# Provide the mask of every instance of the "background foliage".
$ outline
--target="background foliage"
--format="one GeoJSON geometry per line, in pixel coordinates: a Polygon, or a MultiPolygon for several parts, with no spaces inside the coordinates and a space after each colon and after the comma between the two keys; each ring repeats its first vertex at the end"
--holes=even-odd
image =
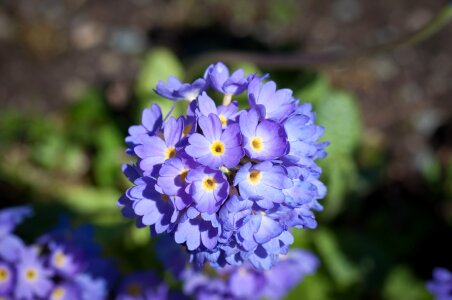
{"type": "MultiPolygon", "coordinates": [[[[318,214],[319,229],[311,231],[295,231],[296,245],[310,249],[320,256],[322,264],[318,273],[308,277],[289,295],[287,299],[382,299],[393,300],[432,299],[423,286],[434,266],[451,267],[452,183],[451,111],[443,102],[437,107],[434,100],[413,114],[407,107],[416,106],[414,101],[405,106],[391,105],[384,99],[370,107],[365,95],[381,93],[366,71],[375,62],[377,69],[388,76],[391,71],[384,56],[363,66],[353,67],[344,78],[338,79],[337,69],[307,67],[289,71],[258,67],[247,61],[238,61],[228,66],[232,68],[242,67],[248,72],[269,73],[279,86],[293,89],[297,97],[314,105],[318,120],[326,129],[324,140],[330,141],[327,158],[320,163],[324,171],[322,177],[329,189],[327,198],[323,200],[325,211],[318,214]],[[371,116],[380,114],[415,115],[412,123],[392,117],[392,123],[371,116]],[[340,82],[357,80],[365,91],[340,82]],[[436,113],[438,107],[446,107],[440,116],[436,113]]],[[[21,234],[30,240],[56,224],[61,214],[69,215],[72,224],[90,223],[95,225],[97,240],[103,244],[105,255],[113,257],[123,271],[134,271],[152,268],[165,272],[167,280],[178,286],[158,262],[147,230],[140,230],[120,216],[116,201],[129,184],[121,173],[121,164],[127,162],[124,140],[128,126],[139,122],[142,108],[158,102],[166,113],[172,104],[157,96],[152,90],[158,80],[173,75],[188,81],[200,76],[190,63],[192,56],[233,41],[238,49],[256,49],[264,51],[286,51],[295,48],[290,36],[279,39],[275,33],[297,27],[299,8],[295,1],[265,1],[265,17],[254,17],[252,25],[243,15],[253,10],[242,2],[232,1],[228,8],[231,15],[228,25],[219,25],[215,15],[206,19],[204,25],[183,18],[184,2],[174,1],[172,5],[158,2],[157,8],[168,13],[170,6],[180,13],[173,15],[173,28],[160,19],[163,32],[181,39],[179,43],[143,46],[132,30],[117,38],[117,52],[128,53],[137,67],[130,82],[114,81],[107,84],[93,79],[79,88],[71,103],[54,110],[29,110],[13,105],[6,105],[0,111],[0,189],[3,206],[32,203],[36,210],[35,216],[19,228],[21,234]],[[270,43],[250,29],[264,27],[270,43]],[[189,27],[185,35],[177,31],[179,23],[189,27]],[[245,37],[236,30],[237,25],[248,30],[245,37]],[[218,36],[217,27],[225,36],[218,36]]],[[[21,37],[42,64],[52,64],[47,57],[59,49],[37,47],[31,37],[21,37]]],[[[0,10],[1,16],[12,9],[20,12],[21,6],[7,5],[0,10]]],[[[179,115],[185,111],[186,104],[178,103],[172,114],[179,115]]],[[[404,102],[405,95],[399,91],[390,101],[404,102]]],[[[152,31],[156,41],[162,40],[160,31],[152,31]]],[[[413,85],[404,92],[413,96],[413,85]]],[[[30,23],[23,28],[33,29],[36,24],[30,23]]],[[[223,1],[211,1],[210,5],[220,5],[223,1]]],[[[243,106],[246,99],[241,96],[237,98],[243,106]]],[[[0,39],[5,47],[12,46],[0,39]]],[[[45,26],[39,25],[46,35],[45,26]]]]}

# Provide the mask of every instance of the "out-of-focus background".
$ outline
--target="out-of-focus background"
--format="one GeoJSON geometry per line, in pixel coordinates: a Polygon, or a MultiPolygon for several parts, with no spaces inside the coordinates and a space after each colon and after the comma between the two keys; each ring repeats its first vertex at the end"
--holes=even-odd
{"type": "Polygon", "coordinates": [[[274,58],[325,53],[348,53],[397,40],[422,28],[448,5],[446,0],[361,0],[248,0],[101,1],[97,0],[7,0],[0,3],[0,206],[33,203],[37,217],[22,227],[23,235],[31,237],[55,224],[62,213],[68,214],[74,224],[91,223],[96,226],[97,239],[104,245],[106,254],[116,258],[123,270],[134,270],[157,266],[147,230],[135,230],[133,225],[120,216],[115,200],[129,186],[121,172],[121,164],[127,162],[124,140],[128,126],[139,122],[142,109],[152,103],[160,103],[168,110],[170,104],[151,91],[158,80],[173,75],[189,82],[202,74],[202,68],[223,58],[218,51],[239,51],[227,64],[232,68],[242,67],[249,72],[269,73],[279,86],[293,89],[297,97],[313,103],[318,116],[318,123],[326,127],[326,139],[330,141],[329,155],[321,164],[324,170],[323,179],[329,189],[324,212],[318,214],[319,226],[316,230],[296,233],[296,245],[308,248],[318,254],[322,262],[319,273],[309,277],[290,294],[289,299],[431,299],[424,286],[435,266],[452,267],[452,25],[447,26],[416,43],[410,42],[392,47],[376,55],[364,55],[348,60],[312,60],[288,66],[274,58]],[[266,59],[253,63],[255,55],[265,55],[266,59]],[[253,52],[251,56],[241,56],[245,52],[253,52]]]}

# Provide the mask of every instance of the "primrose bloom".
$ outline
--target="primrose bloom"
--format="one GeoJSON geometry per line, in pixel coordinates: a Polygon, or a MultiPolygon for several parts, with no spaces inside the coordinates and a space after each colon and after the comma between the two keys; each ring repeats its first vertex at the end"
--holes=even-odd
{"type": "Polygon", "coordinates": [[[196,271],[192,269],[187,269],[182,276],[184,293],[193,296],[197,299],[228,299],[232,300],[249,299],[269,299],[274,300],[281,299],[301,281],[303,277],[314,273],[319,265],[317,257],[313,254],[307,251],[299,249],[293,249],[286,255],[282,256],[280,261],[270,270],[266,271],[258,269],[247,263],[240,266],[227,266],[218,270],[210,270],[210,272],[196,271]]]}
{"type": "Polygon", "coordinates": [[[444,268],[435,268],[433,271],[433,279],[427,282],[427,289],[435,296],[435,300],[452,300],[452,272],[444,268]]]}
{"type": "MultiPolygon", "coordinates": [[[[137,227],[149,226],[152,234],[165,234],[176,243],[185,246],[192,262],[199,267],[206,262],[215,267],[246,264],[258,269],[271,269],[288,250],[293,241],[292,229],[314,229],[317,225],[314,212],[322,210],[319,200],[325,196],[327,190],[320,180],[321,169],[315,161],[326,156],[325,148],[329,143],[318,141],[324,133],[323,127],[316,125],[311,105],[294,98],[291,89],[278,89],[276,83],[268,80],[268,76],[246,75],[243,70],[230,71],[223,63],[219,62],[208,67],[203,76],[192,83],[184,83],[173,77],[168,78],[167,83],[159,82],[155,90],[160,95],[172,101],[190,100],[185,116],[163,118],[160,108],[154,104],[143,112],[141,124],[130,127],[126,140],[128,147],[127,152],[135,161],[123,167],[123,172],[133,185],[121,197],[118,202],[125,217],[135,219],[137,227]],[[241,107],[234,97],[239,94],[246,95],[248,103],[241,103],[241,107]],[[219,93],[223,99],[214,99],[219,93]]],[[[229,297],[246,297],[238,294],[229,297]]]]}

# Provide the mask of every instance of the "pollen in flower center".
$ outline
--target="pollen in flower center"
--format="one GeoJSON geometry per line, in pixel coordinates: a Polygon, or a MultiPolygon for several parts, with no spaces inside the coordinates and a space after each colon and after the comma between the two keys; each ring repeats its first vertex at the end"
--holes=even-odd
{"type": "Polygon", "coordinates": [[[262,139],[258,137],[255,137],[251,139],[250,143],[253,150],[257,152],[261,151],[263,148],[263,144],[262,139]]]}
{"type": "Polygon", "coordinates": [[[65,294],[65,289],[61,287],[56,288],[52,293],[51,298],[53,300],[58,300],[63,299],[63,298],[65,294]]]}
{"type": "Polygon", "coordinates": [[[214,178],[210,177],[205,177],[202,182],[202,188],[207,191],[211,191],[215,189],[217,184],[217,183],[214,178]]]}
{"type": "Polygon", "coordinates": [[[8,280],[9,276],[9,272],[4,268],[0,268],[0,282],[4,282],[8,280]]]}
{"type": "Polygon", "coordinates": [[[164,153],[164,158],[166,159],[173,158],[176,154],[176,149],[172,146],[171,146],[167,148],[164,153]]]}
{"type": "Polygon", "coordinates": [[[224,153],[225,149],[225,148],[224,144],[220,141],[214,141],[211,145],[210,150],[211,148],[211,152],[215,155],[222,155],[224,153]]]}
{"type": "Polygon", "coordinates": [[[62,251],[58,251],[55,255],[54,260],[55,265],[60,268],[64,266],[66,258],[63,252],[62,251]]]}
{"type": "Polygon", "coordinates": [[[126,291],[127,289],[127,293],[130,297],[131,296],[137,297],[140,296],[141,292],[141,288],[139,284],[133,282],[128,285],[126,291]]]}
{"type": "Polygon", "coordinates": [[[261,172],[257,170],[252,170],[248,175],[248,179],[251,184],[255,185],[260,183],[262,176],[261,172]]]}
{"type": "Polygon", "coordinates": [[[26,280],[31,281],[35,281],[37,278],[37,271],[35,269],[31,268],[30,268],[26,270],[25,275],[26,280]]]}
{"type": "Polygon", "coordinates": [[[162,194],[161,199],[162,200],[166,202],[170,199],[168,195],[164,194],[162,194]]]}
{"type": "Polygon", "coordinates": [[[227,118],[225,116],[221,115],[219,115],[219,118],[223,127],[225,127],[227,124],[227,118]]]}
{"type": "Polygon", "coordinates": [[[184,183],[186,182],[186,178],[188,171],[187,169],[183,169],[180,173],[179,176],[180,180],[184,183]]]}

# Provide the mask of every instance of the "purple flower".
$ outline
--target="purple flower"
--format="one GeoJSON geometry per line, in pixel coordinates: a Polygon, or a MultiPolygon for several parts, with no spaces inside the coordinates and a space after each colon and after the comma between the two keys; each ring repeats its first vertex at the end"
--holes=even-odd
{"type": "Polygon", "coordinates": [[[177,101],[184,100],[191,101],[197,98],[200,93],[207,88],[207,84],[205,80],[201,78],[196,80],[192,84],[186,83],[182,83],[176,78],[171,75],[168,79],[167,84],[160,80],[157,85],[155,92],[161,96],[171,100],[177,101]]]}
{"type": "MultiPolygon", "coordinates": [[[[134,218],[138,228],[150,225],[151,235],[166,234],[187,249],[192,263],[199,267],[208,261],[211,266],[220,268],[229,265],[250,265],[259,269],[269,269],[278,262],[280,255],[286,254],[293,241],[290,228],[312,229],[317,226],[314,211],[323,210],[319,200],[325,196],[326,188],[319,179],[321,169],[314,160],[325,157],[327,143],[318,141],[324,131],[322,127],[316,125],[311,105],[303,103],[293,97],[291,89],[277,89],[275,82],[263,82],[268,76],[245,75],[242,69],[232,72],[221,62],[208,67],[204,74],[204,78],[191,84],[185,84],[171,76],[167,83],[159,82],[156,89],[157,93],[172,100],[190,100],[185,116],[175,119],[171,117],[165,125],[158,107],[151,107],[143,117],[143,125],[131,128],[128,153],[136,157],[137,162],[123,167],[123,172],[133,185],[118,201],[122,214],[128,218],[134,218]],[[237,101],[232,101],[232,97],[246,91],[250,107],[239,111],[237,101]],[[223,94],[223,105],[216,105],[209,88],[223,94]]],[[[252,276],[239,277],[249,273],[233,273],[236,278],[230,282],[249,281],[249,290],[226,291],[228,286],[218,281],[209,288],[203,287],[193,294],[200,299],[225,299],[250,298],[253,293],[252,276]]]]}
{"type": "Polygon", "coordinates": [[[75,284],[71,282],[62,282],[64,283],[60,283],[54,287],[50,293],[49,298],[49,300],[76,300],[80,299],[80,292],[75,284]]]}
{"type": "Polygon", "coordinates": [[[163,138],[156,136],[143,136],[142,144],[135,147],[134,150],[136,154],[141,160],[139,164],[141,169],[149,174],[153,172],[155,165],[160,165],[168,159],[176,156],[178,149],[178,143],[182,137],[183,123],[182,117],[177,120],[175,118],[171,117],[165,125],[163,132],[163,138]]]}
{"type": "Polygon", "coordinates": [[[237,95],[243,92],[248,86],[249,81],[249,77],[244,75],[244,71],[242,69],[238,69],[230,75],[229,68],[228,70],[227,66],[220,62],[216,63],[216,64],[209,66],[206,71],[205,76],[212,87],[216,90],[222,93],[232,95],[237,95]]]}
{"type": "Polygon", "coordinates": [[[77,275],[74,280],[77,285],[79,290],[81,294],[79,300],[89,300],[96,299],[103,300],[107,298],[107,292],[108,294],[107,286],[107,282],[102,278],[95,278],[90,275],[85,273],[80,273],[82,274],[77,275]]]}
{"type": "Polygon", "coordinates": [[[189,184],[185,190],[193,197],[193,207],[202,213],[212,214],[217,212],[220,207],[226,199],[229,193],[229,184],[225,176],[221,171],[202,166],[190,170],[187,175],[186,180],[189,184]]]}
{"type": "Polygon", "coordinates": [[[318,258],[313,254],[307,251],[299,249],[293,249],[286,255],[282,256],[281,260],[272,269],[265,273],[265,277],[266,285],[263,293],[265,298],[274,300],[281,299],[302,280],[304,276],[314,273],[317,269],[319,262],[318,258]]]}
{"type": "Polygon", "coordinates": [[[8,264],[4,262],[0,261],[0,297],[6,295],[7,295],[12,291],[14,282],[15,275],[14,271],[9,264],[8,264]]]}
{"type": "Polygon", "coordinates": [[[133,208],[135,214],[140,217],[142,224],[150,226],[158,234],[167,231],[171,231],[178,217],[178,212],[174,205],[174,201],[167,195],[156,189],[158,187],[154,179],[144,176],[142,182],[137,183],[137,185],[129,189],[127,194],[130,199],[134,199],[133,208]]]}
{"type": "Polygon", "coordinates": [[[444,268],[435,268],[433,271],[433,279],[427,282],[427,289],[435,296],[435,300],[452,300],[452,273],[448,270],[444,268]]]}
{"type": "Polygon", "coordinates": [[[198,162],[204,165],[216,168],[223,165],[229,168],[235,167],[243,156],[244,152],[241,146],[241,136],[239,126],[236,124],[229,125],[223,132],[220,119],[215,114],[211,114],[207,117],[201,116],[198,122],[203,134],[195,133],[189,137],[189,144],[185,150],[187,154],[194,158],[198,162]]]}
{"type": "Polygon", "coordinates": [[[236,117],[236,113],[238,108],[238,102],[234,101],[228,105],[221,105],[217,107],[214,102],[204,91],[198,99],[198,108],[199,112],[197,113],[201,116],[205,116],[207,117],[211,114],[217,115],[221,122],[223,128],[226,128],[228,124],[236,117]]]}
{"type": "Polygon", "coordinates": [[[54,246],[49,258],[49,264],[52,269],[57,273],[65,277],[70,277],[80,271],[81,267],[80,261],[78,261],[74,254],[72,254],[63,247],[61,246],[54,246]]]}
{"type": "Polygon", "coordinates": [[[157,279],[154,273],[150,271],[145,272],[137,273],[129,275],[125,278],[120,287],[117,295],[115,299],[118,300],[162,300],[167,299],[168,293],[168,287],[164,283],[157,279]]]}
{"type": "Polygon", "coordinates": [[[228,283],[228,287],[232,295],[238,299],[261,299],[260,295],[266,284],[264,273],[257,270],[253,268],[247,267],[241,266],[243,267],[231,267],[230,277],[228,283]]]}
{"type": "Polygon", "coordinates": [[[216,214],[203,214],[199,215],[192,207],[182,216],[174,235],[175,241],[180,244],[182,243],[186,243],[188,250],[192,251],[198,248],[202,245],[208,249],[212,249],[217,245],[218,237],[221,233],[221,228],[216,214]]]}
{"type": "Polygon", "coordinates": [[[241,167],[234,179],[234,185],[238,185],[241,196],[255,201],[261,208],[269,209],[273,207],[274,203],[283,203],[285,196],[282,189],[289,189],[292,185],[291,180],[287,177],[287,173],[283,167],[275,165],[268,161],[253,166],[250,162],[241,167]]]}
{"type": "Polygon", "coordinates": [[[264,119],[260,121],[259,113],[255,110],[251,110],[247,112],[245,110],[240,116],[239,123],[240,121],[240,127],[243,137],[243,146],[247,155],[252,159],[263,161],[277,159],[286,153],[287,142],[287,138],[283,128],[277,123],[273,121],[264,119]]]}
{"type": "Polygon", "coordinates": [[[15,288],[15,297],[19,299],[26,299],[30,300],[36,297],[43,298],[47,298],[51,290],[53,285],[50,279],[52,272],[44,267],[42,259],[38,257],[37,251],[33,248],[30,248],[25,250],[17,264],[17,282],[15,288]]]}
{"type": "Polygon", "coordinates": [[[275,82],[270,81],[262,85],[262,78],[256,77],[250,82],[248,90],[248,98],[250,103],[250,107],[259,110],[263,116],[267,119],[273,120],[280,123],[295,111],[297,104],[297,100],[292,95],[292,91],[289,89],[283,89],[277,90],[275,82]]]}
{"type": "Polygon", "coordinates": [[[159,176],[157,182],[158,185],[166,195],[174,196],[175,201],[175,205],[178,210],[181,210],[188,206],[192,201],[191,196],[187,194],[185,190],[187,186],[186,177],[189,171],[197,165],[191,158],[187,157],[182,157],[180,158],[172,158],[167,160],[162,166],[159,172],[159,176]]]}
{"type": "Polygon", "coordinates": [[[20,256],[24,248],[24,244],[22,240],[18,237],[12,233],[17,225],[21,223],[25,217],[29,217],[32,213],[31,207],[27,206],[22,206],[20,207],[7,208],[0,211],[0,258],[10,262],[16,261],[20,256]]]}
{"type": "Polygon", "coordinates": [[[160,108],[157,104],[152,104],[150,108],[144,109],[142,116],[142,125],[137,125],[129,127],[129,136],[127,136],[125,140],[128,145],[128,149],[125,152],[130,155],[135,155],[134,148],[142,143],[142,136],[145,135],[154,136],[161,128],[163,123],[162,118],[162,113],[160,108]]]}

